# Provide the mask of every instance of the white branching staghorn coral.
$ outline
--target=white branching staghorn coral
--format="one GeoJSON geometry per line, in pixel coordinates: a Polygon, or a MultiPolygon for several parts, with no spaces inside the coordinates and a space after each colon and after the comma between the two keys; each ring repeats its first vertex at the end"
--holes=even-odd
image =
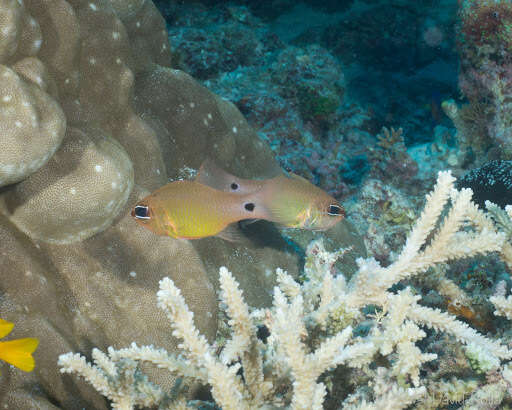
{"type": "MultiPolygon", "coordinates": [[[[232,335],[219,354],[197,330],[190,312],[179,290],[169,278],[162,278],[157,296],[159,306],[167,312],[175,336],[181,340],[182,357],[174,357],[151,346],[139,347],[135,345],[121,350],[108,349],[108,356],[94,348],[93,355],[95,366],[89,365],[81,355],[70,353],[59,356],[60,371],[78,373],[111,400],[114,408],[127,409],[137,406],[158,405],[162,408],[185,408],[187,404],[177,389],[167,394],[146,379],[136,366],[140,362],[148,362],[168,370],[186,382],[197,381],[210,385],[213,398],[222,409],[268,409],[278,407],[297,409],[322,409],[328,385],[322,375],[341,364],[366,376],[367,383],[355,387],[342,404],[345,409],[399,409],[409,406],[426,395],[427,389],[419,373],[423,363],[437,359],[437,354],[421,351],[416,342],[426,337],[424,327],[449,334],[465,345],[468,353],[484,369],[498,375],[503,397],[508,389],[512,351],[498,340],[482,335],[450,314],[419,304],[421,297],[408,287],[396,292],[389,289],[397,283],[448,261],[493,252],[502,253],[505,234],[497,231],[493,222],[471,200],[471,191],[467,189],[457,191],[454,187],[454,179],[449,172],[440,172],[436,185],[396,261],[384,268],[372,258],[358,260],[359,269],[348,282],[333,266],[346,250],[330,253],[325,250],[321,241],[315,241],[308,247],[305,268],[306,281],[300,283],[278,268],[272,308],[251,311],[244,301],[242,293],[230,272],[224,266],[220,270],[221,302],[226,308],[232,335]],[[376,309],[366,336],[357,336],[352,326],[362,325],[370,304],[376,309]],[[259,325],[266,325],[270,334],[264,342],[257,337],[259,325]],[[378,367],[372,366],[377,353],[387,358],[387,365],[378,367]]],[[[510,302],[498,294],[493,301],[500,314],[506,314],[510,302]]],[[[458,391],[473,391],[474,383],[453,382],[456,389],[452,396],[459,397],[458,391]]]]}
{"type": "Polygon", "coordinates": [[[490,300],[496,308],[495,315],[508,317],[506,318],[512,321],[512,294],[505,298],[506,290],[506,285],[505,281],[502,281],[497,284],[495,291],[495,293],[490,299],[490,300]]]}

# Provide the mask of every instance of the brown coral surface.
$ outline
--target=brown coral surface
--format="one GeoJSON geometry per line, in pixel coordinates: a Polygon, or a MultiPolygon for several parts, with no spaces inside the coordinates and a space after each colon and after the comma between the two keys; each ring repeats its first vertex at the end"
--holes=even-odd
{"type": "MultiPolygon", "coordinates": [[[[196,169],[207,156],[240,177],[271,177],[280,171],[268,147],[261,142],[234,105],[214,95],[187,74],[171,68],[171,55],[164,21],[150,0],[24,0],[4,0],[0,5],[0,130],[4,147],[0,153],[0,259],[2,278],[0,285],[0,316],[16,324],[13,337],[39,337],[35,371],[29,374],[1,365],[0,405],[14,409],[105,408],[109,405],[85,383],[59,373],[56,363],[58,355],[70,351],[89,352],[94,345],[104,351],[109,345],[120,348],[134,341],[176,351],[176,341],[170,336],[170,327],[153,299],[160,279],[167,275],[180,287],[200,331],[212,340],[216,331],[218,266],[225,265],[234,272],[244,272],[238,279],[250,306],[268,305],[275,278],[272,273],[278,265],[296,276],[302,260],[272,224],[256,225],[249,241],[237,245],[213,238],[194,243],[155,236],[135,224],[128,214],[132,204],[169,180],[185,176],[188,169],[196,169]]],[[[345,221],[328,233],[332,247],[355,246],[353,256],[364,253],[363,247],[345,221]]],[[[313,236],[311,232],[290,233],[295,248],[305,246],[313,236]]],[[[158,380],[168,387],[173,380],[158,380]]],[[[152,378],[162,377],[154,370],[152,378]]]]}

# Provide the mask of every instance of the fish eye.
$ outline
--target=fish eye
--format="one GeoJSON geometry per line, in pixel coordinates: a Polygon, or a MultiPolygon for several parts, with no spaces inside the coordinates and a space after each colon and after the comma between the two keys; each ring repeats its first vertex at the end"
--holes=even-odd
{"type": "Polygon", "coordinates": [[[333,216],[337,216],[344,215],[344,213],[343,208],[337,205],[332,204],[328,206],[327,214],[333,216]]]}
{"type": "Polygon", "coordinates": [[[234,191],[238,190],[239,186],[237,183],[233,182],[230,187],[232,187],[230,188],[234,191]]]}
{"type": "Polygon", "coordinates": [[[255,205],[254,203],[247,203],[243,205],[246,210],[251,212],[254,211],[255,205]]]}
{"type": "Polygon", "coordinates": [[[150,219],[149,212],[149,207],[141,205],[136,205],[131,215],[138,219],[150,219]]]}

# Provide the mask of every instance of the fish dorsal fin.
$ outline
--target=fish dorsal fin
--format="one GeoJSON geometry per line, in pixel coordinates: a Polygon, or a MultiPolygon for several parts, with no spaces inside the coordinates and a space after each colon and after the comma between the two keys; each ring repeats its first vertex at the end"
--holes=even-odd
{"type": "Polygon", "coordinates": [[[259,180],[253,180],[240,178],[233,175],[217,166],[214,161],[210,159],[206,159],[202,164],[195,179],[196,182],[224,192],[229,192],[243,195],[254,192],[261,189],[263,182],[259,180]]]}
{"type": "Polygon", "coordinates": [[[290,179],[293,179],[307,183],[309,185],[311,185],[311,182],[305,178],[301,176],[291,172],[288,172],[287,175],[290,179]]]}
{"type": "Polygon", "coordinates": [[[215,180],[220,177],[218,175],[222,170],[216,166],[216,165],[211,159],[207,158],[202,163],[199,169],[195,179],[196,182],[218,189],[215,185],[215,180]]]}
{"type": "Polygon", "coordinates": [[[225,171],[216,165],[214,161],[208,158],[209,159],[204,160],[200,167],[197,175],[195,179],[196,183],[197,182],[215,189],[224,191],[231,192],[230,187],[231,183],[236,182],[238,178],[225,171]]]}

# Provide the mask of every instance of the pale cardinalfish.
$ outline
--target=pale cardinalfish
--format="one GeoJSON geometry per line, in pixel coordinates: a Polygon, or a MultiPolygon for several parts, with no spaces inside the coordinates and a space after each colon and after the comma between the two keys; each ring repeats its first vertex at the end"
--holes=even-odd
{"type": "Polygon", "coordinates": [[[264,219],[292,228],[298,228],[319,231],[327,230],[338,223],[345,215],[344,208],[331,196],[305,179],[295,174],[290,173],[263,180],[253,180],[239,178],[223,170],[210,160],[206,160],[202,165],[195,180],[201,183],[225,192],[237,193],[244,195],[257,192],[256,199],[267,215],[264,219]]]}

